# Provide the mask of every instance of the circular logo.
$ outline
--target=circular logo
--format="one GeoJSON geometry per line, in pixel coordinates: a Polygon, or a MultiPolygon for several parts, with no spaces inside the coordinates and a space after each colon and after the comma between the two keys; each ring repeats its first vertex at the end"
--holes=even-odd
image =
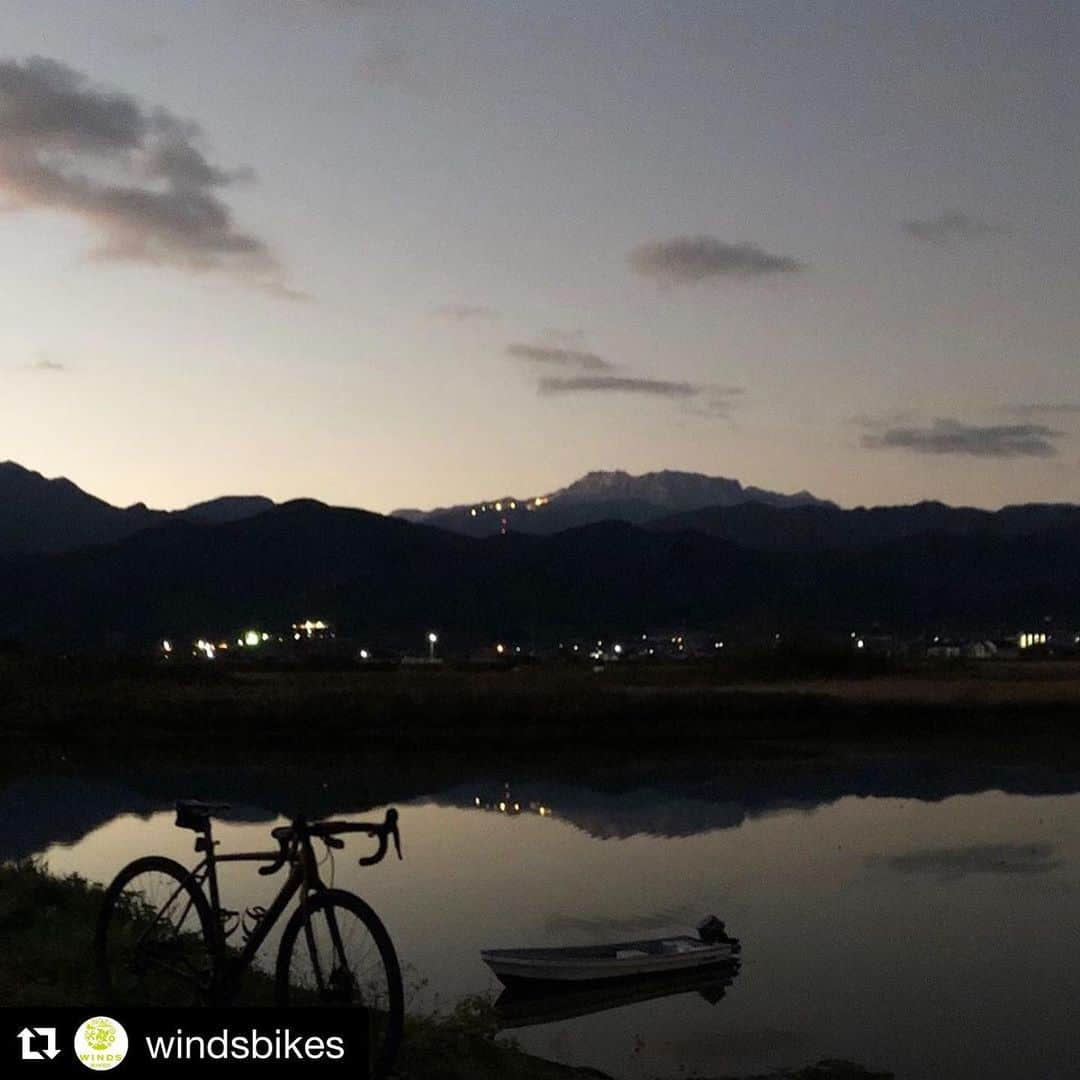
{"type": "Polygon", "coordinates": [[[74,1049],[76,1058],[86,1067],[98,1071],[110,1070],[122,1062],[128,1050],[128,1039],[126,1031],[117,1020],[105,1016],[96,1016],[83,1022],[76,1031],[74,1039],[74,1049]]]}

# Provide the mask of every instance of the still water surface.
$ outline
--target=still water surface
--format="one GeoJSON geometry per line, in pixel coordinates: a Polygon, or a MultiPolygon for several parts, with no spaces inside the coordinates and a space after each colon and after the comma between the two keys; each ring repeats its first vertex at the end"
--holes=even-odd
{"type": "MultiPolygon", "coordinates": [[[[481,948],[583,944],[688,931],[702,915],[715,911],[743,941],[743,968],[718,1001],[693,992],[514,1031],[524,1049],[631,1079],[745,1072],[842,1056],[915,1080],[1077,1076],[1080,1050],[1080,793],[1011,794],[989,789],[936,799],[834,794],[795,806],[725,802],[722,785],[635,783],[597,791],[582,783],[531,783],[512,789],[512,799],[552,807],[551,815],[503,813],[475,808],[474,797],[497,803],[506,779],[494,774],[399,803],[405,859],[361,870],[352,856],[364,853],[361,839],[335,856],[334,884],[360,892],[382,916],[414,981],[428,980],[413,996],[418,1009],[499,988],[478,955],[481,948]]],[[[165,801],[101,782],[24,780],[0,795],[0,804],[55,813],[57,836],[33,841],[52,869],[106,881],[134,855],[158,851],[190,863],[192,834],[176,829],[165,801]]],[[[223,850],[265,848],[268,828],[284,818],[250,803],[216,829],[223,850]]],[[[277,883],[241,866],[222,868],[226,903],[233,907],[268,904],[277,883]]],[[[382,818],[381,808],[342,815],[361,820],[382,818]]]]}

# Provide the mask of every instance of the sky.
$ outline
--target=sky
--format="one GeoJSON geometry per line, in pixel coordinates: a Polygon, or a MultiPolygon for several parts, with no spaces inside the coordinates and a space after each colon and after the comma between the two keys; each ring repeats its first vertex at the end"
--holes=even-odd
{"type": "Polygon", "coordinates": [[[932,499],[992,507],[1023,501],[1080,501],[1080,82],[1080,7],[1040,2],[666,2],[655,0],[7,0],[0,17],[0,455],[114,501],[172,508],[228,492],[311,498],[381,511],[550,492],[592,469],[686,469],[862,506],[932,499]]]}

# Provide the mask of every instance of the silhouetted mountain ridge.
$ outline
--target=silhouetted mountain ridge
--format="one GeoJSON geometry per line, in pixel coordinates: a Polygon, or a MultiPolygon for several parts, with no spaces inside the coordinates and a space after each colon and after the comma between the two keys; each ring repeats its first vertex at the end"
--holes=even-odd
{"type": "Polygon", "coordinates": [[[300,616],[322,617],[368,644],[414,647],[424,627],[438,627],[457,648],[504,639],[542,642],[609,629],[622,631],[670,626],[728,628],[732,634],[760,633],[766,627],[834,629],[880,623],[896,628],[1018,626],[1052,614],[1071,616],[1080,609],[1080,516],[1025,535],[927,533],[862,550],[756,551],[698,531],[667,532],[609,520],[551,536],[510,535],[476,539],[390,517],[299,500],[239,521],[210,526],[172,518],[114,544],[0,565],[0,617],[8,634],[35,644],[144,647],[163,635],[191,636],[225,632],[247,625],[284,627],[300,616]]]}
{"type": "Polygon", "coordinates": [[[992,511],[967,507],[951,507],[933,500],[906,506],[860,507],[848,510],[831,505],[813,505],[779,508],[752,501],[734,506],[715,506],[668,516],[649,522],[649,528],[666,532],[696,531],[756,549],[778,551],[861,550],[933,533],[1014,537],[1029,535],[1056,525],[1080,522],[1080,507],[1069,504],[1025,504],[992,511]]]}
{"type": "Polygon", "coordinates": [[[209,524],[229,522],[263,512],[276,504],[263,496],[227,496],[210,500],[173,512],[149,509],[143,501],[122,509],[89,494],[66,478],[48,479],[11,461],[0,463],[0,556],[66,552],[90,545],[112,543],[175,517],[209,524]]]}
{"type": "Polygon", "coordinates": [[[88,544],[109,543],[161,521],[166,515],[162,512],[150,511],[142,502],[127,508],[119,508],[88,494],[65,478],[48,479],[13,462],[0,462],[0,555],[71,550],[88,544]]]}

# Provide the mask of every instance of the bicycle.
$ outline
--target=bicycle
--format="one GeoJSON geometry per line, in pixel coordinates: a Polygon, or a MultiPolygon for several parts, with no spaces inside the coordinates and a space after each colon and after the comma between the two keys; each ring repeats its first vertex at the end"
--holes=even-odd
{"type": "Polygon", "coordinates": [[[376,853],[359,859],[360,866],[373,866],[386,856],[391,838],[401,859],[397,810],[388,808],[382,824],[294,818],[290,824],[270,830],[279,850],[217,854],[210,820],[226,812],[230,806],[183,799],[176,804],[176,826],[198,832],[194,848],[204,859],[191,871],[170,857],[146,856],[124,866],[106,890],[95,937],[99,989],[107,1002],[120,1005],[222,1005],[233,1000],[259,949],[294,896],[299,893],[299,903],[285,925],[279,943],[273,980],[274,1002],[279,1005],[363,1006],[368,1010],[371,1077],[385,1077],[394,1062],[402,1032],[404,1005],[400,968],[390,936],[372,908],[354,894],[327,886],[320,876],[312,840],[319,839],[329,850],[345,847],[338,834],[360,832],[378,840],[376,853]],[[272,876],[288,864],[290,873],[270,907],[248,908],[243,914],[221,907],[217,864],[242,861],[268,862],[258,873],[272,876]],[[230,949],[228,939],[241,928],[243,946],[230,949]]]}

